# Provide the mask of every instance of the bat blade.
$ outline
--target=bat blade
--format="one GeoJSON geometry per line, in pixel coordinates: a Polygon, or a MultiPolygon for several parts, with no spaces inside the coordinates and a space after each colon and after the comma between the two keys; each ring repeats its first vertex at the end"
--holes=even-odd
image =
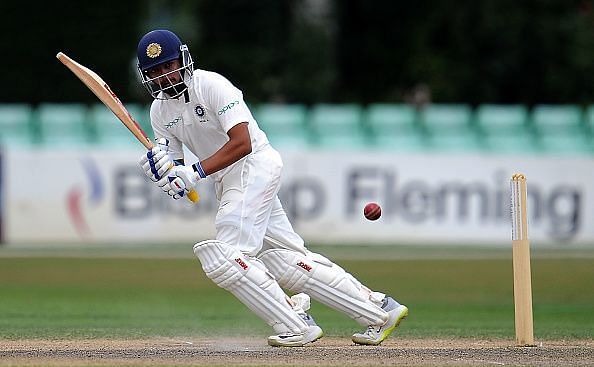
{"type": "MultiPolygon", "coordinates": [[[[96,73],[92,70],[75,61],[60,51],[55,57],[60,61],[88,87],[103,103],[107,107],[111,110],[145,148],[150,149],[154,147],[153,143],[137,122],[131,115],[117,96],[111,89],[107,83],[96,73]]],[[[193,188],[187,195],[188,199],[195,203],[199,201],[199,195],[193,188]]]]}
{"type": "Polygon", "coordinates": [[[105,81],[100,76],[90,69],[80,64],[61,52],[55,56],[67,67],[112,111],[137,139],[140,142],[148,149],[151,149],[154,145],[140,126],[127,110],[123,104],[105,81]]]}

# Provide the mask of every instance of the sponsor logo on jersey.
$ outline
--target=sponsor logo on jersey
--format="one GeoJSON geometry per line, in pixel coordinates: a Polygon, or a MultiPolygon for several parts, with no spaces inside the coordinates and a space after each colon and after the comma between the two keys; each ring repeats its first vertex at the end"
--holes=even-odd
{"type": "Polygon", "coordinates": [[[239,105],[239,101],[237,99],[236,101],[230,102],[230,103],[226,105],[218,111],[218,115],[221,115],[225,113],[229,110],[238,105],[239,105]]]}
{"type": "Polygon", "coordinates": [[[165,124],[165,128],[167,128],[167,129],[175,127],[182,119],[181,115],[180,117],[177,117],[171,121],[165,124]]]}

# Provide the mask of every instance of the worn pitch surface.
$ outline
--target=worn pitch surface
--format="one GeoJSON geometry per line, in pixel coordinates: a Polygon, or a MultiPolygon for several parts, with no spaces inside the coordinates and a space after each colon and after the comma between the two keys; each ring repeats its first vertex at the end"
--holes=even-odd
{"type": "Polygon", "coordinates": [[[292,348],[274,348],[267,346],[264,340],[252,338],[199,339],[183,338],[164,338],[141,340],[40,340],[0,341],[0,366],[37,365],[67,366],[80,365],[194,365],[198,366],[237,365],[266,366],[270,365],[321,366],[340,366],[349,365],[370,366],[389,365],[412,366],[491,366],[495,365],[550,366],[594,366],[594,340],[539,342],[537,347],[515,347],[513,341],[507,340],[435,339],[388,339],[379,347],[354,346],[347,338],[326,337],[308,347],[292,348]]]}

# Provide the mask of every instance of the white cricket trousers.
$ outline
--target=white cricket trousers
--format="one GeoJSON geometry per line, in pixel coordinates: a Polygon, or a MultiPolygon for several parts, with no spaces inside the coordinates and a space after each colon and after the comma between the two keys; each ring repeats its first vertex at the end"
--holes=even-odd
{"type": "Polygon", "coordinates": [[[305,252],[303,239],[293,229],[277,195],[279,191],[283,164],[279,153],[269,146],[264,149],[252,153],[234,164],[231,170],[220,180],[215,182],[215,189],[219,205],[215,221],[215,225],[217,230],[216,239],[233,246],[249,256],[256,256],[262,248],[265,235],[268,240],[272,239],[272,245],[281,243],[283,247],[305,252]]]}

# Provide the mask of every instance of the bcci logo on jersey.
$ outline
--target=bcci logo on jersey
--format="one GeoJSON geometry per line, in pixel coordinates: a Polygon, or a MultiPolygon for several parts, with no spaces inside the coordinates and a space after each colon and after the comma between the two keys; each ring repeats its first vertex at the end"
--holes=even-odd
{"type": "Polygon", "coordinates": [[[199,117],[203,117],[205,113],[205,112],[204,108],[200,105],[196,105],[195,108],[195,112],[199,117]]]}
{"type": "Polygon", "coordinates": [[[205,111],[204,107],[200,105],[196,105],[194,109],[194,110],[196,114],[199,118],[200,122],[204,122],[203,123],[208,121],[209,120],[205,118],[205,111]]]}

